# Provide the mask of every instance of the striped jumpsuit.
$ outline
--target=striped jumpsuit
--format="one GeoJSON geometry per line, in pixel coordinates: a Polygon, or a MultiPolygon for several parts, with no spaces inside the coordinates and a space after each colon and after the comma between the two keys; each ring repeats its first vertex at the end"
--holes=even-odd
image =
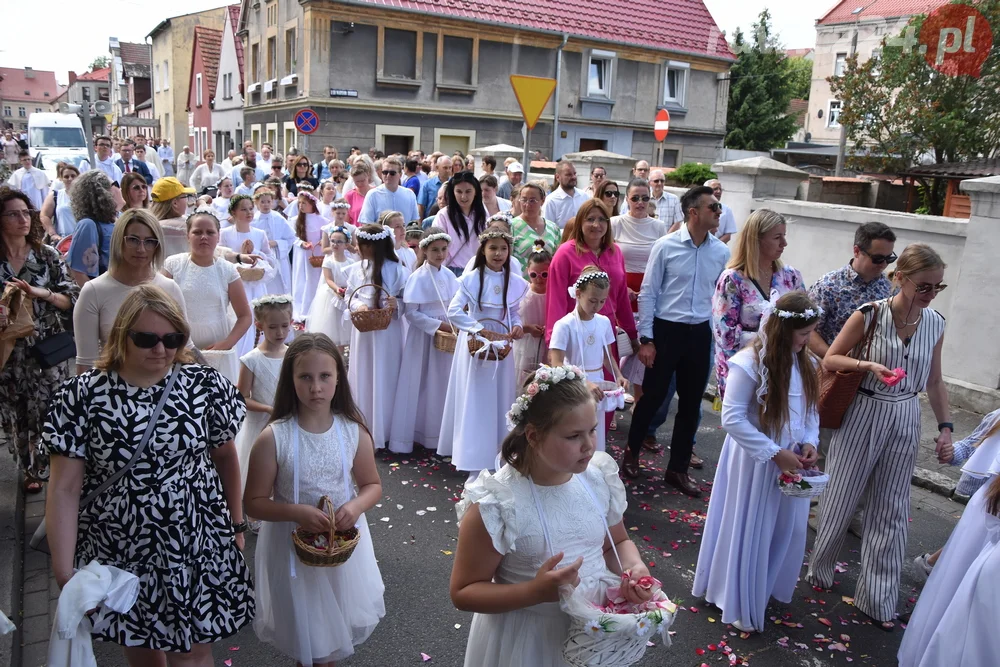
{"type": "Polygon", "coordinates": [[[878,317],[868,360],[892,369],[902,366],[907,376],[894,387],[886,387],[871,373],[866,374],[856,397],[846,412],[842,425],[833,437],[826,471],[830,476],[830,482],[822,498],[820,522],[807,577],[810,583],[827,588],[833,585],[835,565],[856,506],[865,494],[861,565],[854,602],[859,610],[882,622],[895,619],[901,570],[906,548],[911,483],[920,437],[920,408],[918,392],[923,391],[930,373],[934,348],[944,333],[945,319],[931,307],[924,309],[922,318],[908,344],[904,344],[897,334],[888,300],[880,300],[877,316],[869,303],[859,309],[864,314],[866,331],[873,315],[878,317]]]}

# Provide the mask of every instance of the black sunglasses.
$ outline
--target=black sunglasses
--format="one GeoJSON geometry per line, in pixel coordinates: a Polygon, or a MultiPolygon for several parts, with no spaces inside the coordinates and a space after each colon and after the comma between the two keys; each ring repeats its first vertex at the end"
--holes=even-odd
{"type": "Polygon", "coordinates": [[[398,174],[399,172],[395,170],[384,170],[381,172],[383,176],[394,176],[398,174]]]}
{"type": "Polygon", "coordinates": [[[143,349],[152,349],[161,341],[165,349],[177,349],[185,345],[187,340],[187,335],[182,333],[171,333],[160,336],[154,333],[129,330],[127,334],[137,347],[143,349]]]}
{"type": "Polygon", "coordinates": [[[548,271],[544,271],[540,273],[536,272],[529,272],[529,277],[533,279],[540,276],[543,278],[547,278],[548,276],[548,271]]]}
{"type": "Polygon", "coordinates": [[[898,258],[897,253],[890,253],[889,255],[879,254],[872,254],[867,251],[863,250],[861,252],[868,256],[871,259],[872,263],[877,265],[882,264],[890,264],[895,262],[898,258]]]}
{"type": "Polygon", "coordinates": [[[632,202],[636,203],[640,202],[647,203],[652,199],[648,196],[633,196],[628,199],[632,202]]]}
{"type": "Polygon", "coordinates": [[[949,285],[943,283],[933,284],[925,283],[917,284],[907,277],[903,276],[906,280],[915,286],[915,292],[918,294],[926,294],[933,291],[936,295],[937,294],[945,290],[949,285]]]}
{"type": "Polygon", "coordinates": [[[620,197],[620,193],[617,191],[605,191],[604,195],[602,196],[609,197],[613,197],[617,198],[620,197]]]}
{"type": "Polygon", "coordinates": [[[716,212],[722,212],[722,204],[719,202],[713,202],[708,205],[709,210],[716,212]]]}

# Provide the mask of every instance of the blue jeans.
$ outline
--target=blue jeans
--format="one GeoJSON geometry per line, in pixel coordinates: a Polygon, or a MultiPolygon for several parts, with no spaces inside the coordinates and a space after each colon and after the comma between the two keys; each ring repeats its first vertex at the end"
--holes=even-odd
{"type": "MultiPolygon", "coordinates": [[[[655,438],[656,432],[665,422],[667,418],[671,404],[676,392],[676,378],[672,376],[667,392],[667,397],[655,414],[652,422],[647,432],[647,437],[655,438]]],[[[710,358],[714,367],[714,339],[710,351],[710,358]]],[[[699,406],[699,415],[698,426],[700,426],[703,406],[699,406]]]]}

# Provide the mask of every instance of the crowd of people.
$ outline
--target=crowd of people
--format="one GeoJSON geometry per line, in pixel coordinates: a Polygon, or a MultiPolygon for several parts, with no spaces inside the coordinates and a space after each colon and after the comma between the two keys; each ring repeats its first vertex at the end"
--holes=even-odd
{"type": "MultiPolygon", "coordinates": [[[[129,664],[211,665],[211,644],[252,623],[259,636],[305,666],[340,661],[370,636],[385,612],[382,583],[364,516],[383,494],[373,452],[431,449],[467,475],[451,594],[457,607],[476,612],[465,665],[558,665],[569,619],[556,605],[560,583],[578,583],[595,603],[614,584],[631,604],[649,601],[648,573],[622,524],[627,492],[619,476],[644,476],[643,453],[663,451],[655,433],[678,396],[665,483],[694,498],[707,488],[689,473],[705,464],[693,451],[708,379],[716,376],[726,437],[713,488],[692,592],[722,609],[722,621],[746,632],[763,631],[768,600],[791,601],[805,552],[809,500],[784,495],[774,480],[824,464],[829,477],[807,579],[829,589],[845,534],[860,502],[864,515],[856,608],[882,630],[893,629],[906,541],[910,481],[920,435],[919,393],[926,391],[939,425],[938,458],[956,464],[972,457],[971,447],[955,447],[940,363],[945,320],[929,306],[944,286],[945,264],[931,246],[913,243],[896,255],[894,231],[877,222],[859,226],[849,262],[807,288],[799,271],[783,263],[787,221],[775,211],[759,208],[738,228],[715,179],[675,197],[664,189],[665,173],[639,160],[624,187],[594,166],[589,191],[580,190],[574,165],[560,161],[553,183],[522,181],[523,165],[483,158],[481,174],[463,155],[389,155],[353,149],[345,163],[329,145],[316,165],[295,150],[283,157],[248,144],[219,164],[209,149],[197,160],[186,147],[174,158],[131,141],[98,136],[95,169],[63,168],[54,191],[42,192],[29,170],[0,190],[0,285],[23,292],[35,329],[16,340],[0,374],[0,427],[32,493],[49,479],[47,520],[54,572],[60,587],[91,559],[125,569],[140,578],[139,602],[125,614],[100,608],[93,633],[123,645],[129,664]],[[316,568],[297,561],[290,536],[297,527],[315,535],[358,528],[361,545],[341,568],[316,568]],[[839,429],[820,429],[818,375],[838,370],[865,374],[839,429]],[[604,450],[606,431],[615,427],[616,396],[635,404],[620,467],[604,450]],[[260,531],[253,577],[241,555],[246,530],[260,531]],[[129,473],[90,503],[79,501],[124,467],[129,473]],[[317,505],[325,495],[334,503],[332,516],[317,505]]],[[[1000,489],[983,483],[979,511],[994,514],[1000,489]]],[[[17,314],[0,310],[0,329],[17,314]]]]}

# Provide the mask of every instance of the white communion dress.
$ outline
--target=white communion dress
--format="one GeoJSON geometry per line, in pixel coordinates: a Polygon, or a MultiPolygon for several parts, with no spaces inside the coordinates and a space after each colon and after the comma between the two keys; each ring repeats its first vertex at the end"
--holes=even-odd
{"type": "MultiPolygon", "coordinates": [[[[348,345],[350,338],[353,327],[349,319],[345,318],[346,304],[346,297],[335,293],[327,284],[324,274],[321,278],[306,319],[306,331],[316,333],[324,333],[338,346],[348,345]]],[[[347,286],[347,269],[357,261],[349,256],[341,263],[332,254],[325,256],[322,268],[330,270],[335,284],[342,287],[347,286]]]]}
{"type": "Polygon", "coordinates": [[[271,211],[266,214],[257,211],[252,224],[254,228],[260,229],[265,232],[269,240],[276,243],[276,247],[271,249],[275,257],[278,270],[266,287],[269,294],[292,294],[292,277],[290,253],[296,239],[295,232],[285,218],[275,211],[271,211]]]}
{"type": "MultiPolygon", "coordinates": [[[[357,524],[361,539],[351,557],[339,567],[314,567],[303,564],[296,556],[291,537],[296,524],[289,522],[264,522],[257,542],[255,567],[256,607],[254,629],[258,637],[304,665],[343,660],[354,653],[354,647],[366,641],[385,614],[384,586],[376,559],[365,514],[360,514],[357,524]]],[[[300,428],[294,418],[273,423],[278,469],[272,498],[279,503],[296,503],[294,478],[296,433],[298,449],[299,480],[297,498],[298,503],[316,506],[322,496],[328,495],[336,508],[355,495],[354,483],[345,489],[344,468],[351,468],[358,448],[359,426],[337,415],[326,433],[311,433],[300,428]]]]}
{"type": "Polygon", "coordinates": [[[764,611],[771,596],[784,603],[790,602],[802,567],[805,550],[809,505],[809,499],[786,496],[776,485],[780,471],[771,458],[781,449],[791,449],[798,443],[818,443],[819,417],[815,408],[807,410],[801,375],[796,362],[792,369],[788,394],[789,422],[777,442],[762,433],[759,427],[756,392],[758,386],[757,363],[753,349],[744,349],[730,359],[728,384],[722,411],[722,423],[727,435],[719,461],[700,549],[692,593],[723,609],[721,623],[741,622],[744,626],[762,630],[769,624],[764,611]]]}
{"type": "MultiPolygon", "coordinates": [[[[240,361],[254,376],[251,392],[252,399],[263,404],[273,406],[278,380],[284,357],[272,358],[267,356],[256,347],[241,357],[240,361]]],[[[255,442],[270,418],[270,413],[248,410],[245,419],[236,439],[236,444],[239,460],[243,487],[245,487],[250,454],[255,442]]]]}
{"type": "Polygon", "coordinates": [[[411,453],[415,442],[429,449],[437,449],[440,434],[447,387],[454,355],[434,348],[434,336],[442,322],[447,322],[446,309],[459,286],[453,272],[446,268],[437,268],[425,263],[408,278],[403,295],[405,317],[409,322],[403,353],[403,362],[396,391],[389,445],[391,451],[399,453],[411,453]]]}
{"type": "MultiPolygon", "coordinates": [[[[312,266],[309,261],[309,257],[322,257],[323,253],[321,247],[322,227],[326,224],[326,220],[317,214],[307,214],[305,221],[305,231],[306,241],[313,245],[310,249],[303,248],[303,240],[296,237],[292,254],[292,280],[291,291],[293,298],[293,318],[297,321],[304,321],[307,316],[322,275],[322,268],[312,266]]],[[[295,219],[290,221],[294,230],[296,223],[295,219]]]]}
{"type": "MultiPolygon", "coordinates": [[[[597,513],[586,487],[575,478],[561,485],[534,487],[539,503],[535,504],[531,481],[507,464],[494,474],[484,472],[465,489],[457,510],[460,521],[473,503],[477,504],[494,549],[503,557],[494,575],[495,584],[514,584],[532,580],[543,563],[552,555],[547,548],[541,513],[547,526],[552,550],[565,553],[560,566],[568,565],[583,556],[583,564],[579,571],[580,586],[592,602],[600,602],[608,585],[620,584],[620,579],[608,569],[604,558],[605,518],[609,527],[620,523],[627,505],[626,492],[618,474],[618,467],[610,456],[597,451],[583,475],[604,511],[604,517],[597,513]]],[[[562,645],[568,634],[570,619],[555,601],[500,614],[474,614],[464,661],[465,667],[563,667],[567,665],[562,656],[562,645]]]]}
{"type": "MultiPolygon", "coordinates": [[[[262,230],[251,226],[246,232],[240,232],[234,224],[222,229],[220,233],[220,245],[229,248],[235,252],[244,254],[243,244],[249,240],[253,247],[250,253],[262,256],[264,258],[251,268],[263,269],[264,273],[262,278],[255,280],[242,279],[248,302],[268,294],[268,285],[277,273],[277,262],[270,246],[266,233],[262,230]]],[[[255,327],[251,326],[237,344],[236,348],[240,357],[254,348],[255,327]]],[[[249,264],[244,268],[250,268],[249,264]]]]}
{"type": "Polygon", "coordinates": [[[164,263],[164,268],[171,274],[183,293],[187,310],[187,318],[191,328],[191,340],[208,363],[234,384],[238,381],[239,369],[239,358],[237,349],[221,350],[204,350],[207,346],[220,342],[229,335],[235,322],[231,309],[228,290],[230,284],[241,279],[234,265],[216,256],[211,266],[203,267],[194,263],[188,253],[169,256],[164,263]]]}

